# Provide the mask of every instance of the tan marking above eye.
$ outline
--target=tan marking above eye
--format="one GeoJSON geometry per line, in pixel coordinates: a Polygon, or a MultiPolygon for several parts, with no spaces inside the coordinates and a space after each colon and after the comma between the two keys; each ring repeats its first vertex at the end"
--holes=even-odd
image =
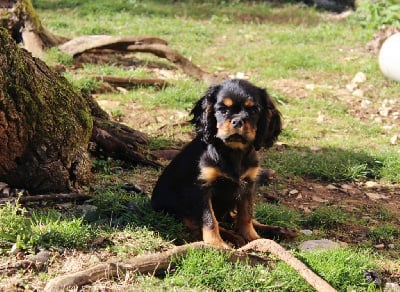
{"type": "Polygon", "coordinates": [[[245,106],[247,107],[251,107],[254,106],[255,102],[251,99],[247,99],[245,102],[245,106]]]}
{"type": "Polygon", "coordinates": [[[225,97],[223,100],[223,104],[228,107],[231,107],[233,105],[233,101],[232,98],[228,97],[225,97]]]}

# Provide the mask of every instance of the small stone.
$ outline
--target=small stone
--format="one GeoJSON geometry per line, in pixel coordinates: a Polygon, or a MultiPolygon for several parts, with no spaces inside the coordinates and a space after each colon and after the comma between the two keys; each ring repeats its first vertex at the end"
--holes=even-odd
{"type": "Polygon", "coordinates": [[[372,102],[370,100],[364,99],[361,101],[360,107],[361,105],[361,108],[369,108],[372,102]]]}
{"type": "Polygon", "coordinates": [[[317,152],[321,150],[321,147],[317,146],[310,146],[310,150],[314,152],[317,152]]]}
{"type": "Polygon", "coordinates": [[[400,292],[400,285],[396,283],[386,283],[384,289],[385,292],[400,292]]]}
{"type": "Polygon", "coordinates": [[[346,85],[346,89],[351,92],[352,92],[357,88],[357,84],[355,84],[351,83],[346,85]]]}
{"type": "Polygon", "coordinates": [[[365,73],[362,72],[358,72],[354,77],[351,82],[353,84],[359,84],[365,82],[367,79],[365,73]]]}
{"type": "Polygon", "coordinates": [[[305,89],[311,91],[315,90],[315,85],[313,84],[306,84],[305,87],[305,89]]]}
{"type": "Polygon", "coordinates": [[[390,249],[394,249],[395,247],[396,246],[392,243],[390,244],[388,244],[388,248],[390,249]]]}
{"type": "Polygon", "coordinates": [[[336,185],[330,184],[326,186],[326,189],[331,190],[335,190],[338,188],[335,186],[336,185]]]}
{"type": "Polygon", "coordinates": [[[340,247],[340,244],[336,242],[326,239],[322,239],[318,240],[311,240],[303,242],[299,247],[301,251],[311,251],[319,249],[325,250],[327,249],[336,248],[340,247]]]}
{"type": "Polygon", "coordinates": [[[352,94],[354,96],[359,98],[363,98],[364,96],[364,91],[360,89],[357,89],[353,91],[352,94]]]}
{"type": "Polygon", "coordinates": [[[353,189],[353,186],[352,186],[348,184],[342,184],[340,187],[344,190],[349,190],[353,189]]]}
{"type": "Polygon", "coordinates": [[[396,135],[392,136],[390,140],[390,144],[393,145],[397,144],[398,136],[399,135],[396,135]]]}
{"type": "Polygon", "coordinates": [[[311,236],[313,233],[313,231],[312,230],[304,229],[306,230],[301,230],[300,232],[305,235],[307,236],[311,236]]]}
{"type": "Polygon", "coordinates": [[[15,255],[19,253],[20,251],[20,249],[18,248],[16,243],[15,242],[11,248],[10,253],[11,255],[15,255]]]}
{"type": "Polygon", "coordinates": [[[299,194],[299,191],[295,189],[289,191],[289,195],[295,195],[299,194]]]}
{"type": "Polygon", "coordinates": [[[319,203],[324,203],[329,201],[327,200],[322,198],[314,195],[313,197],[312,195],[312,200],[319,203]]]}
{"type": "Polygon", "coordinates": [[[383,244],[378,244],[373,246],[375,247],[375,248],[379,250],[381,250],[385,248],[385,245],[383,244]]]}
{"type": "Polygon", "coordinates": [[[389,199],[390,197],[383,194],[371,192],[368,192],[364,194],[370,199],[374,201],[380,200],[383,199],[389,199]]]}
{"type": "Polygon", "coordinates": [[[381,107],[379,110],[379,115],[384,117],[388,117],[392,109],[393,108],[387,107],[381,107]]]}
{"type": "Polygon", "coordinates": [[[7,183],[1,182],[0,183],[0,190],[1,190],[7,187],[9,185],[7,183]]]}
{"type": "Polygon", "coordinates": [[[365,187],[370,188],[374,188],[378,186],[378,183],[374,181],[366,181],[365,183],[365,187]]]}
{"type": "Polygon", "coordinates": [[[245,73],[241,72],[237,72],[235,77],[240,79],[244,79],[245,77],[245,73]]]}

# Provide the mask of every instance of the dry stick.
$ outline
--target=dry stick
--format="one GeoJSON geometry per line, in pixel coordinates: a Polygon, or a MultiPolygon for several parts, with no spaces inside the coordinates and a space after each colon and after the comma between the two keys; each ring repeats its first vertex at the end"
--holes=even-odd
{"type": "Polygon", "coordinates": [[[97,35],[89,35],[87,36],[80,36],[66,42],[60,45],[59,48],[61,51],[71,56],[74,56],[90,50],[101,48],[104,49],[125,50],[126,46],[134,44],[160,44],[167,45],[167,41],[159,38],[153,37],[141,36],[143,37],[123,36],[97,35]]]}
{"type": "Polygon", "coordinates": [[[161,88],[168,85],[168,84],[169,83],[164,80],[155,78],[136,78],[128,77],[128,78],[113,76],[104,76],[95,75],[93,78],[100,81],[106,82],[113,86],[114,87],[122,87],[127,88],[141,86],[154,86],[160,88],[161,88]]]}
{"type": "Polygon", "coordinates": [[[260,252],[268,252],[276,256],[283,261],[293,268],[313,287],[318,291],[325,292],[332,292],[337,291],[330,284],[321,278],[311,270],[303,263],[299,260],[277,243],[272,240],[266,239],[260,239],[253,241],[237,250],[245,252],[250,250],[254,250],[260,252]]]}
{"type": "Polygon", "coordinates": [[[79,200],[81,201],[91,199],[94,197],[92,196],[87,194],[81,193],[50,193],[52,194],[40,195],[22,196],[18,198],[19,197],[14,197],[0,198],[0,204],[8,202],[12,202],[18,200],[18,202],[23,204],[26,203],[32,202],[53,201],[66,201],[79,200]]]}

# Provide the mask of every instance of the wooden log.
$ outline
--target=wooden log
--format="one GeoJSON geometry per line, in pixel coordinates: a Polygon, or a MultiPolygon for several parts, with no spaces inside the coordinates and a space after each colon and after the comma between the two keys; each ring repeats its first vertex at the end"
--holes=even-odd
{"type": "Polygon", "coordinates": [[[123,52],[139,52],[150,53],[162,58],[167,59],[189,76],[193,77],[194,79],[201,80],[211,83],[218,81],[219,77],[203,70],[194,64],[188,59],[169,47],[166,41],[158,38],[150,37],[123,37],[104,35],[92,35],[90,36],[81,36],[73,39],[63,44],[58,47],[61,51],[73,57],[86,52],[96,51],[98,53],[103,50],[108,53],[112,50],[123,52]]]}
{"type": "Polygon", "coordinates": [[[140,36],[136,37],[132,36],[121,36],[99,35],[88,35],[86,36],[80,36],[66,42],[62,44],[58,47],[61,51],[73,57],[82,53],[88,51],[95,49],[109,49],[121,51],[126,51],[127,46],[134,44],[159,44],[168,45],[167,41],[159,38],[154,37],[140,36]]]}

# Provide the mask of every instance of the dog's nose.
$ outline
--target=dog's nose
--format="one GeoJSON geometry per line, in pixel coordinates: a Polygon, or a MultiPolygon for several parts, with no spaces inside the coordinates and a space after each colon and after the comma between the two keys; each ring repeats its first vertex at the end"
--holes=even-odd
{"type": "Polygon", "coordinates": [[[235,128],[241,128],[243,125],[243,121],[240,117],[236,117],[231,120],[231,125],[235,128]]]}

